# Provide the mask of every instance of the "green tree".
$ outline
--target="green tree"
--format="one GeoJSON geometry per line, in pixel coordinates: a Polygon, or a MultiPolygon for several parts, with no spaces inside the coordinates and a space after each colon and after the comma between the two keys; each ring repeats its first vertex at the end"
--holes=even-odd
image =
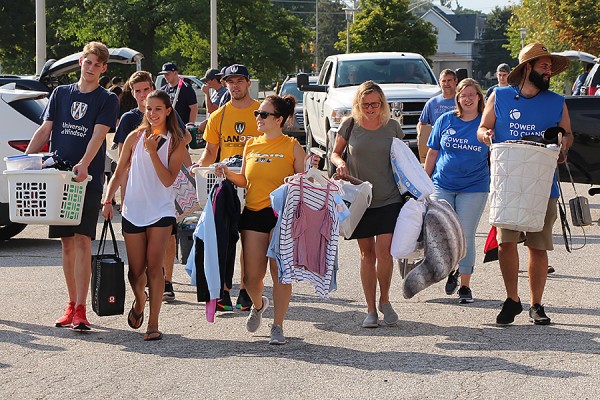
{"type": "MultiPolygon", "coordinates": [[[[350,52],[365,51],[402,51],[419,53],[426,57],[435,54],[437,47],[437,36],[434,27],[429,23],[417,17],[409,11],[409,0],[362,0],[359,12],[355,15],[355,20],[350,29],[350,52]]],[[[335,44],[335,48],[344,52],[346,48],[346,30],[339,33],[339,41],[335,44]]]]}
{"type": "Polygon", "coordinates": [[[483,35],[483,44],[481,53],[480,68],[484,73],[489,72],[493,74],[500,63],[507,63],[513,66],[517,65],[517,60],[512,56],[510,51],[505,46],[510,42],[505,34],[509,25],[509,21],[512,15],[512,9],[509,7],[500,8],[496,7],[486,18],[487,27],[483,35]]]}
{"type": "Polygon", "coordinates": [[[600,54],[600,5],[597,0],[558,0],[548,3],[548,9],[549,13],[552,17],[552,23],[555,29],[560,42],[569,44],[571,49],[575,49],[593,54],[600,54]]]}

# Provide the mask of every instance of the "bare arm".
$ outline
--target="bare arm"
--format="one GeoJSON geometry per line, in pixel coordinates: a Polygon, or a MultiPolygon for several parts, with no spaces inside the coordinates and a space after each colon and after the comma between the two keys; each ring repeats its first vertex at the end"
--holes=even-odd
{"type": "Polygon", "coordinates": [[[424,168],[428,176],[431,177],[435,168],[436,161],[439,153],[439,150],[435,150],[430,148],[427,153],[426,159],[424,164],[424,168]]]}
{"type": "Polygon", "coordinates": [[[158,144],[161,138],[159,135],[152,135],[149,137],[143,134],[142,138],[145,148],[149,154],[155,171],[162,184],[166,187],[170,187],[176,179],[181,167],[186,150],[184,141],[180,142],[177,148],[173,150],[169,157],[167,167],[164,166],[157,152],[158,148],[158,144]]]}
{"type": "Polygon", "coordinates": [[[337,168],[336,172],[341,176],[344,177],[348,176],[348,169],[346,163],[341,156],[343,152],[347,145],[347,141],[338,133],[336,135],[334,147],[331,155],[330,160],[337,168]]]}
{"type": "Polygon", "coordinates": [[[489,146],[490,146],[494,137],[494,132],[493,128],[495,127],[496,117],[494,109],[495,101],[495,90],[490,96],[485,104],[485,108],[483,113],[481,122],[477,132],[477,137],[480,142],[484,143],[489,146]]]}
{"type": "Polygon", "coordinates": [[[187,122],[194,124],[196,123],[196,121],[198,113],[198,105],[197,103],[189,106],[190,110],[190,121],[187,122]]]}
{"type": "Polygon", "coordinates": [[[133,146],[137,141],[136,135],[129,135],[126,139],[124,143],[118,143],[123,148],[120,152],[119,157],[115,171],[107,186],[106,193],[103,202],[102,215],[107,219],[112,219],[113,215],[113,208],[111,203],[118,189],[121,185],[125,186],[124,183],[127,179],[133,151],[133,146]]]}
{"type": "Polygon", "coordinates": [[[88,144],[83,157],[73,168],[73,172],[76,173],[75,181],[82,182],[88,177],[88,167],[98,152],[103,143],[110,128],[108,125],[96,124],[93,131],[92,137],[88,144]]]}
{"type": "Polygon", "coordinates": [[[205,100],[207,113],[211,113],[218,109],[218,104],[213,103],[210,98],[210,89],[208,85],[202,85],[201,89],[205,95],[205,100]]]}
{"type": "Polygon", "coordinates": [[[563,109],[562,118],[560,122],[559,121],[559,126],[565,129],[566,133],[563,137],[562,146],[563,152],[567,152],[569,148],[573,145],[574,140],[574,136],[571,129],[570,118],[568,110],[566,104],[564,104],[563,109]]]}
{"type": "Polygon", "coordinates": [[[217,155],[219,148],[219,144],[213,144],[207,142],[206,146],[200,159],[198,163],[200,167],[206,167],[212,165],[216,161],[217,155]]]}
{"type": "Polygon", "coordinates": [[[53,124],[53,121],[44,121],[40,127],[36,130],[25,152],[27,154],[38,153],[45,145],[49,143],[53,124]]]}
{"type": "Polygon", "coordinates": [[[215,174],[218,176],[223,176],[235,185],[242,188],[246,188],[248,183],[245,176],[246,158],[246,154],[248,145],[248,141],[244,148],[242,159],[242,164],[240,173],[232,172],[227,166],[223,165],[217,165],[215,168],[215,174]]]}

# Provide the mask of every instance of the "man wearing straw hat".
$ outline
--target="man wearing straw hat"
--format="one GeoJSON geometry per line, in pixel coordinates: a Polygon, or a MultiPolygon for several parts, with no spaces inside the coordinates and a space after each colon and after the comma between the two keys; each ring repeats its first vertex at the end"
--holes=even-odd
{"type": "MultiPolygon", "coordinates": [[[[565,129],[559,162],[564,162],[566,153],[573,141],[568,111],[566,107],[564,97],[549,90],[550,78],[568,68],[569,61],[566,57],[551,55],[543,44],[533,43],[524,47],[519,54],[519,64],[508,76],[509,86],[496,88],[487,101],[478,133],[478,139],[489,146],[493,142],[503,142],[509,140],[517,140],[524,136],[531,135],[543,136],[546,129],[557,126],[565,129]]],[[[542,305],[542,297],[546,281],[548,268],[548,258],[547,251],[553,249],[552,238],[552,228],[557,216],[557,200],[559,196],[558,182],[555,177],[552,187],[542,232],[521,232],[499,228],[497,238],[499,245],[499,261],[507,295],[501,311],[495,321],[501,325],[510,324],[523,310],[518,293],[518,281],[519,261],[517,243],[524,240],[529,252],[529,272],[531,303],[529,318],[537,325],[546,325],[551,322],[542,305]]]]}

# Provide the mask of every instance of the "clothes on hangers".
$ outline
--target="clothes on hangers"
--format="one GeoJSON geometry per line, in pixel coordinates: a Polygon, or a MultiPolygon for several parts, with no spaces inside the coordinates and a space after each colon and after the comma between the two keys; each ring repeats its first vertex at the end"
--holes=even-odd
{"type": "MultiPolygon", "coordinates": [[[[309,281],[315,288],[316,293],[325,299],[331,291],[335,289],[334,268],[336,260],[339,234],[339,219],[336,205],[330,190],[300,178],[301,174],[297,174],[292,179],[288,179],[288,192],[283,210],[280,214],[281,223],[279,227],[279,253],[281,257],[280,275],[279,279],[281,283],[290,284],[294,281],[309,281]],[[318,249],[308,250],[314,252],[318,251],[320,259],[322,251],[325,262],[325,270],[323,276],[308,269],[296,266],[294,260],[294,252],[295,242],[292,233],[295,213],[300,204],[302,188],[302,201],[312,210],[319,210],[323,208],[327,211],[322,218],[330,218],[329,240],[318,249]]],[[[317,226],[321,227],[323,223],[316,222],[317,226]]]]}

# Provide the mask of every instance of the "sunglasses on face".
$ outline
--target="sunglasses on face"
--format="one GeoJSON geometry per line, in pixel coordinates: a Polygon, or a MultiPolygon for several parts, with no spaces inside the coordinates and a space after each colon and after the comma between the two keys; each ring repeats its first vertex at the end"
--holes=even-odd
{"type": "Polygon", "coordinates": [[[280,116],[280,115],[277,114],[264,111],[260,111],[256,110],[252,113],[254,113],[255,118],[260,116],[261,119],[265,119],[269,117],[270,115],[275,117],[276,118],[280,116]]]}

